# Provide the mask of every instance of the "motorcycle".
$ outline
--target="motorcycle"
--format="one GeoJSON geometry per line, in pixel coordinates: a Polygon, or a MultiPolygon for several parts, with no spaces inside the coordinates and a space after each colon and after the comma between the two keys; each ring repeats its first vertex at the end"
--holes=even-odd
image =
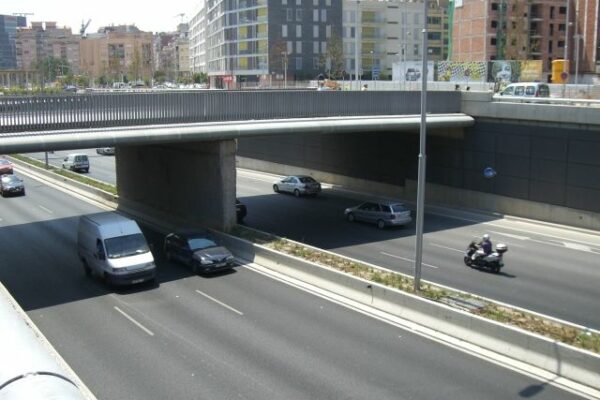
{"type": "Polygon", "coordinates": [[[499,243],[494,251],[488,255],[481,254],[477,253],[480,247],[475,241],[472,241],[465,252],[464,259],[464,264],[470,267],[486,268],[495,273],[499,273],[500,269],[504,266],[503,259],[503,254],[509,249],[505,244],[499,243]]]}

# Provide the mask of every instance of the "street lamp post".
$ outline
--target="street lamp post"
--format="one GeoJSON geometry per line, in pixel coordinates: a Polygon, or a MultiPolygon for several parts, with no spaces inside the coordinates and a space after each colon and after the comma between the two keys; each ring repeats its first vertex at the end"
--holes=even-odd
{"type": "Polygon", "coordinates": [[[566,88],[566,84],[568,80],[568,67],[567,69],[568,61],[568,51],[569,35],[570,13],[570,0],[566,0],[566,15],[565,30],[564,53],[563,74],[567,78],[563,77],[562,96],[564,99],[566,88]]]}
{"type": "Polygon", "coordinates": [[[416,235],[415,258],[414,287],[414,292],[420,292],[420,287],[422,260],[423,228],[424,210],[426,171],[426,108],[427,102],[426,98],[427,90],[427,57],[428,39],[427,35],[428,13],[428,0],[423,0],[423,7],[422,52],[422,74],[421,79],[422,83],[421,90],[421,111],[420,134],[420,147],[418,159],[417,203],[416,208],[416,235]]]}
{"type": "Polygon", "coordinates": [[[283,52],[282,51],[282,55],[284,63],[284,89],[287,89],[287,72],[288,56],[287,51],[283,52]]]}
{"type": "Polygon", "coordinates": [[[355,36],[355,72],[356,90],[360,90],[360,84],[358,76],[359,76],[359,42],[360,20],[360,0],[356,1],[355,36]]]}
{"type": "Polygon", "coordinates": [[[375,80],[374,73],[375,69],[374,58],[374,50],[372,50],[370,51],[371,57],[371,78],[373,85],[373,90],[375,87],[375,80]]]}

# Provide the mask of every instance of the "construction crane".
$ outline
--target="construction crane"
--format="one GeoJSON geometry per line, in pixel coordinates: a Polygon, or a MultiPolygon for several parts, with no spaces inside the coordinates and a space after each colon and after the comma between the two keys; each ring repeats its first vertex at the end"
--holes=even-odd
{"type": "Polygon", "coordinates": [[[82,22],[80,30],[80,34],[82,38],[85,38],[85,32],[89,25],[90,25],[91,21],[91,19],[88,19],[87,23],[84,24],[84,23],[83,19],[82,22]]]}
{"type": "Polygon", "coordinates": [[[183,23],[184,16],[187,14],[184,13],[180,13],[173,16],[176,17],[180,17],[181,19],[181,23],[183,23]]]}

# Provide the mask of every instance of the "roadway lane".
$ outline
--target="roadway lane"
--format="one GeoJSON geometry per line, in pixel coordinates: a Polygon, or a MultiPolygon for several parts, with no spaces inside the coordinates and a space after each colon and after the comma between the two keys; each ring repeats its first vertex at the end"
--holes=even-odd
{"type": "MultiPolygon", "coordinates": [[[[586,234],[563,227],[550,227],[529,222],[502,220],[488,216],[447,210],[440,213],[426,213],[424,231],[423,278],[428,280],[600,330],[600,316],[595,307],[600,301],[600,265],[597,260],[600,253],[600,235],[586,234]],[[508,244],[509,250],[505,257],[505,269],[498,275],[467,268],[462,261],[464,250],[470,240],[480,238],[484,232],[490,233],[494,244],[501,242],[508,244]]],[[[249,207],[246,225],[398,271],[413,275],[415,223],[403,228],[394,228],[381,231],[370,225],[346,222],[343,217],[343,209],[361,202],[350,195],[325,190],[322,197],[297,199],[292,196],[272,193],[273,176],[240,169],[237,184],[238,197],[249,207]]],[[[115,182],[114,157],[95,155],[95,150],[87,150],[91,161],[90,176],[109,182],[115,182]]],[[[57,152],[54,161],[58,163],[69,152],[57,152]]],[[[34,157],[43,159],[43,152],[34,157]]]]}
{"type": "MultiPolygon", "coordinates": [[[[534,396],[538,399],[573,399],[577,397],[553,386],[444,346],[269,278],[241,265],[232,273],[209,277],[193,276],[186,268],[168,263],[157,253],[160,287],[143,286],[113,291],[96,281],[85,277],[76,255],[76,227],[78,214],[96,212],[100,209],[25,177],[28,196],[0,199],[0,278],[44,334],[98,398],[163,399],[278,399],[415,399],[501,399],[534,396]]],[[[147,232],[152,241],[159,243],[156,233],[147,232]]]]}
{"type": "MultiPolygon", "coordinates": [[[[438,283],[598,329],[600,329],[600,317],[596,306],[600,301],[600,265],[597,260],[600,253],[600,235],[583,233],[563,227],[550,227],[534,223],[496,219],[488,216],[446,210],[438,213],[426,212],[424,231],[423,278],[438,283]],[[494,243],[504,242],[510,247],[505,256],[505,267],[499,275],[468,268],[462,261],[465,248],[470,240],[481,237],[484,232],[490,233],[494,243]]],[[[273,193],[271,186],[274,179],[262,174],[241,170],[238,173],[238,196],[248,207],[247,225],[410,275],[414,274],[415,223],[403,228],[379,230],[372,225],[346,222],[342,210],[361,202],[346,195],[325,190],[321,197],[297,199],[289,195],[273,193]]]]}

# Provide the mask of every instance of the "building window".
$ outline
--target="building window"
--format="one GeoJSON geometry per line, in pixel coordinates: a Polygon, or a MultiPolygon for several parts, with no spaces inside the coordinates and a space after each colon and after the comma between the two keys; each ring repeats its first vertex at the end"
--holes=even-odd
{"type": "Polygon", "coordinates": [[[493,11],[497,11],[498,9],[498,3],[492,3],[491,6],[491,10],[493,11]]]}
{"type": "Polygon", "coordinates": [[[325,9],[321,9],[321,20],[322,22],[326,22],[327,20],[327,10],[325,9]]]}
{"type": "Polygon", "coordinates": [[[418,44],[414,44],[413,47],[413,55],[415,55],[415,56],[419,55],[419,46],[418,44]]]}
{"type": "Polygon", "coordinates": [[[283,38],[287,38],[288,34],[288,26],[286,25],[282,25],[282,36],[283,38]]]}
{"type": "Polygon", "coordinates": [[[301,54],[302,52],[302,41],[296,41],[296,52],[297,54],[301,54]]]}
{"type": "Polygon", "coordinates": [[[559,6],[559,14],[564,15],[566,14],[566,8],[565,6],[561,6],[560,8],[559,6]]]}
{"type": "Polygon", "coordinates": [[[286,8],[286,20],[289,22],[293,21],[293,10],[288,8],[287,10],[286,8]]]}
{"type": "Polygon", "coordinates": [[[288,41],[287,44],[287,54],[292,54],[293,50],[293,43],[292,41],[288,41]]]}
{"type": "Polygon", "coordinates": [[[497,28],[498,24],[499,23],[495,20],[492,20],[491,23],[491,27],[493,28],[497,28]]]}
{"type": "Polygon", "coordinates": [[[319,11],[318,9],[314,9],[313,12],[313,20],[314,22],[318,22],[319,20],[319,11]]]}
{"type": "Polygon", "coordinates": [[[302,21],[302,11],[304,10],[300,9],[296,9],[296,21],[302,21]]]}
{"type": "Polygon", "coordinates": [[[564,48],[564,46],[565,42],[563,40],[559,40],[557,44],[557,47],[560,48],[564,48]]]}
{"type": "Polygon", "coordinates": [[[302,36],[301,25],[296,25],[296,37],[300,37],[302,36]]]}
{"type": "Polygon", "coordinates": [[[301,0],[296,0],[296,5],[299,6],[301,5],[301,0]]]}
{"type": "Polygon", "coordinates": [[[553,52],[553,43],[551,39],[548,43],[548,52],[551,53],[553,52]]]}
{"type": "Polygon", "coordinates": [[[314,41],[313,44],[313,53],[315,54],[319,54],[319,43],[318,41],[314,41]]]}
{"type": "Polygon", "coordinates": [[[313,38],[318,38],[319,36],[319,26],[317,25],[313,25],[313,38]]]}
{"type": "Polygon", "coordinates": [[[331,36],[331,25],[326,25],[326,38],[330,38],[331,36]]]}
{"type": "Polygon", "coordinates": [[[322,54],[326,54],[327,52],[327,43],[325,42],[321,42],[321,52],[322,54]]]}
{"type": "Polygon", "coordinates": [[[319,57],[314,57],[313,60],[313,69],[320,69],[320,61],[319,57]]]}
{"type": "Polygon", "coordinates": [[[288,5],[287,0],[282,0],[282,5],[287,5],[287,3],[288,5]]]}
{"type": "Polygon", "coordinates": [[[319,0],[313,0],[313,5],[314,7],[318,7],[319,3],[319,0]]]}
{"type": "Polygon", "coordinates": [[[558,31],[561,32],[565,32],[565,30],[566,24],[559,24],[558,27],[558,31]]]}
{"type": "Polygon", "coordinates": [[[326,6],[330,7],[331,5],[331,0],[326,0],[326,6]]]}
{"type": "Polygon", "coordinates": [[[490,43],[492,46],[496,46],[497,40],[496,38],[491,38],[490,43]]]}
{"type": "Polygon", "coordinates": [[[302,70],[302,59],[301,57],[297,57],[296,60],[295,65],[296,63],[296,70],[302,70]]]}
{"type": "Polygon", "coordinates": [[[554,18],[555,8],[556,7],[552,6],[550,8],[550,18],[552,19],[554,18]]]}

